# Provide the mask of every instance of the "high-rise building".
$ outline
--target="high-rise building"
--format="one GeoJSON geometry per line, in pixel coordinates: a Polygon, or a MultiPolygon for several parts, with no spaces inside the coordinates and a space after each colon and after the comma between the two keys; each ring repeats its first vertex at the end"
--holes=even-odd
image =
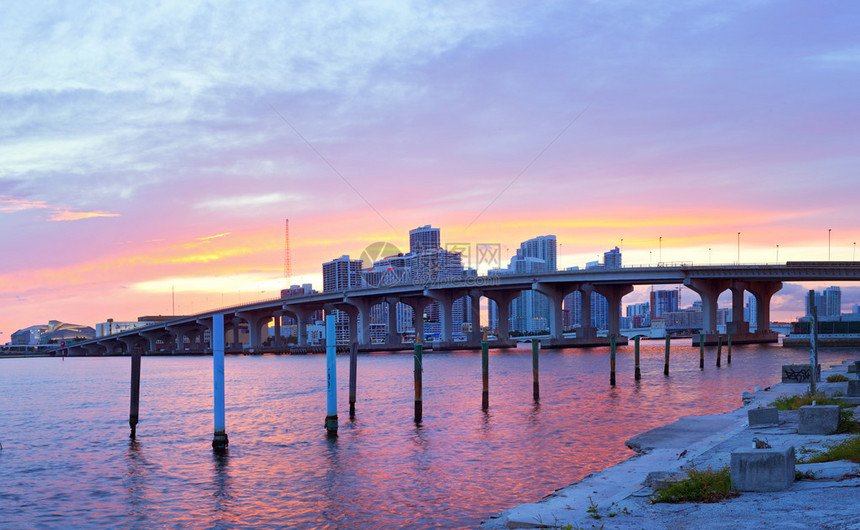
{"type": "MultiPolygon", "coordinates": [[[[513,300],[510,307],[511,329],[524,332],[541,331],[549,328],[549,301],[545,295],[533,290],[524,290],[522,295],[513,300]]],[[[525,257],[515,256],[511,261],[509,268],[513,274],[540,273],[548,271],[544,260],[536,257],[525,257]]]]}
{"type": "Polygon", "coordinates": [[[557,260],[556,235],[548,235],[546,236],[540,236],[523,242],[517,252],[516,256],[522,258],[530,257],[531,258],[537,258],[543,260],[545,264],[545,270],[552,272],[557,271],[557,260]]]}
{"type": "Polygon", "coordinates": [[[822,294],[822,304],[824,311],[820,312],[820,316],[837,317],[841,315],[841,289],[837,286],[832,286],[825,289],[822,294]]]}
{"type": "MultiPolygon", "coordinates": [[[[819,318],[826,317],[837,317],[841,315],[841,289],[837,286],[832,286],[825,289],[822,293],[814,292],[814,300],[819,318]]],[[[809,306],[809,298],[805,296],[806,306],[806,312],[807,316],[811,314],[809,306]]]]}
{"type": "Polygon", "coordinates": [[[433,251],[441,248],[440,239],[440,229],[431,227],[431,225],[427,225],[413,229],[409,232],[410,244],[410,253],[419,253],[429,251],[433,251]]]}
{"type": "Polygon", "coordinates": [[[362,260],[350,260],[349,255],[343,255],[342,257],[323,264],[323,292],[341,291],[353,288],[360,288],[362,285],[361,280],[362,260]]]}
{"type": "Polygon", "coordinates": [[[677,312],[679,309],[679,294],[677,290],[660,290],[652,291],[650,304],[651,310],[651,319],[660,318],[664,318],[667,313],[677,312]]]}
{"type": "Polygon", "coordinates": [[[615,248],[604,253],[604,267],[610,269],[618,269],[622,267],[622,262],[621,253],[617,245],[615,248]]]}

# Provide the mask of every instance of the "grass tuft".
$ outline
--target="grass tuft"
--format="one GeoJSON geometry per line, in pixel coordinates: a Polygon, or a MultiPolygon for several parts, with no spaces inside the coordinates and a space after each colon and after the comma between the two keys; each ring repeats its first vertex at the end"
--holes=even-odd
{"type": "Polygon", "coordinates": [[[651,499],[653,503],[675,503],[692,502],[713,503],[738,496],[738,493],[731,488],[731,480],[729,466],[714,470],[710,468],[704,470],[699,470],[692,468],[687,471],[687,478],[683,480],[669,484],[655,492],[651,499]]]}
{"type": "Polygon", "coordinates": [[[841,407],[839,422],[836,432],[841,434],[852,433],[860,433],[860,423],[854,418],[853,405],[841,399],[828,397],[819,393],[813,395],[806,393],[792,396],[782,396],[770,403],[770,406],[775,406],[780,410],[797,410],[802,406],[812,405],[813,400],[818,405],[837,405],[841,407]]]}
{"type": "Polygon", "coordinates": [[[804,463],[817,463],[844,460],[849,460],[856,463],[860,463],[860,436],[856,436],[837,443],[825,443],[826,449],[822,452],[814,454],[803,459],[804,463]]]}
{"type": "Polygon", "coordinates": [[[827,377],[826,381],[830,383],[837,382],[844,382],[849,381],[849,378],[842,374],[834,374],[827,377]]]}

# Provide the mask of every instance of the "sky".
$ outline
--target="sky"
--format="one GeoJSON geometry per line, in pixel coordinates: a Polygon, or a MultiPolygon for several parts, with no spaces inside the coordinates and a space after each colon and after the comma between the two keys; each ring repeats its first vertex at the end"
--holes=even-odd
{"type": "MultiPolygon", "coordinates": [[[[427,224],[442,228],[442,242],[497,243],[511,256],[523,240],[548,233],[558,236],[560,267],[579,266],[620,245],[625,265],[656,263],[772,263],[790,260],[853,260],[860,227],[857,211],[860,152],[860,3],[839,1],[441,1],[55,2],[35,0],[0,4],[0,343],[18,329],[53,319],[86,325],[155,314],[185,314],[276,296],[285,283],[285,219],[289,219],[292,283],[321,283],[321,263],[383,241],[408,249],[408,230],[427,224]]],[[[790,319],[803,312],[803,290],[824,285],[789,285],[776,299],[773,318],[790,319]]],[[[844,310],[860,300],[860,288],[843,286],[844,310]]],[[[624,302],[645,300],[642,288],[624,302]]]]}

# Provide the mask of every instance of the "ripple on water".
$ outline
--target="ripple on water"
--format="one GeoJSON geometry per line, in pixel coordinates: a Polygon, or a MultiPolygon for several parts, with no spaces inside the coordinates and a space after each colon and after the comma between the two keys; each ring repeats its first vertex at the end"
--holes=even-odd
{"type": "MultiPolygon", "coordinates": [[[[704,372],[698,369],[698,347],[673,342],[672,372],[669,378],[662,375],[663,343],[642,343],[642,381],[633,382],[632,347],[618,349],[616,388],[609,387],[607,350],[541,351],[541,402],[532,401],[530,349],[490,355],[490,411],[481,411],[480,356],[474,353],[424,354],[424,420],[419,427],[413,421],[412,357],[408,355],[360,355],[357,417],[349,419],[346,402],[348,377],[339,376],[339,437],[333,441],[324,437],[325,381],[323,356],[227,357],[227,424],[231,445],[225,457],[212,456],[211,359],[194,357],[143,358],[140,418],[137,441],[128,440],[128,358],[4,359],[0,385],[4,390],[4,412],[0,417],[4,448],[0,456],[0,521],[11,527],[58,526],[168,528],[292,527],[296,528],[473,527],[481,520],[514,504],[536,500],[555,489],[633,454],[622,444],[628,437],[684,416],[721,412],[739,407],[741,392],[776,382],[781,364],[806,361],[808,352],[771,346],[733,348],[733,365],[715,369],[711,350],[704,372]]],[[[823,351],[822,365],[857,357],[852,351],[823,351]]],[[[340,356],[337,369],[346,374],[348,359],[340,356]]]]}

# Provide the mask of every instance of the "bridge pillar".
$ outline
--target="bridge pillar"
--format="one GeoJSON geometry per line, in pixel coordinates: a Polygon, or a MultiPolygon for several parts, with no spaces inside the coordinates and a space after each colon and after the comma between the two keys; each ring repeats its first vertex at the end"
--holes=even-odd
{"type": "Polygon", "coordinates": [[[550,337],[551,341],[561,341],[563,338],[563,304],[565,296],[577,288],[576,284],[569,284],[554,282],[533,282],[532,289],[546,296],[549,302],[549,319],[550,337]]]}
{"type": "Polygon", "coordinates": [[[244,320],[248,323],[249,333],[249,349],[255,349],[261,348],[265,339],[268,335],[267,329],[268,323],[272,317],[272,311],[270,310],[249,311],[243,312],[237,312],[236,316],[244,320]]]}
{"type": "MultiPolygon", "coordinates": [[[[366,298],[352,297],[347,294],[344,298],[345,307],[353,306],[358,312],[358,336],[357,340],[360,346],[363,345],[369,348],[372,343],[370,331],[371,327],[371,314],[372,308],[379,304],[382,300],[378,298],[372,299],[366,298]]],[[[350,341],[355,341],[356,339],[351,326],[350,337],[350,341]]],[[[350,316],[350,325],[352,326],[353,319],[353,314],[347,311],[350,316]]]]}
{"type": "Polygon", "coordinates": [[[212,316],[208,318],[200,318],[196,320],[196,324],[200,327],[200,351],[205,352],[211,352],[212,346],[213,336],[213,323],[212,316]],[[205,333],[208,329],[210,336],[210,343],[208,349],[206,346],[205,337],[205,333]]]}
{"type": "Polygon", "coordinates": [[[273,346],[277,347],[281,345],[282,340],[281,336],[281,332],[282,312],[276,311],[273,315],[273,346]]]}
{"type": "Polygon", "coordinates": [[[684,280],[684,285],[699,294],[702,300],[703,312],[703,331],[706,335],[717,333],[717,303],[719,295],[728,288],[730,287],[730,280],[721,280],[691,279],[689,278],[684,280]]]}
{"type": "Polygon", "coordinates": [[[468,293],[462,292],[459,290],[425,289],[424,295],[438,302],[440,309],[440,318],[441,330],[440,337],[441,347],[446,348],[453,347],[453,334],[452,323],[453,303],[468,293]]]}
{"type": "Polygon", "coordinates": [[[397,313],[399,300],[394,297],[388,297],[385,301],[388,307],[387,332],[387,336],[386,343],[390,345],[399,345],[402,341],[397,328],[397,313]]]}
{"type": "Polygon", "coordinates": [[[498,318],[498,329],[497,336],[500,341],[506,341],[510,340],[510,304],[513,300],[522,295],[522,290],[517,289],[515,290],[501,290],[485,291],[484,296],[496,303],[498,318]]]}
{"type": "Polygon", "coordinates": [[[291,305],[285,304],[283,306],[283,310],[293,314],[297,324],[297,345],[301,347],[308,347],[307,326],[308,320],[312,317],[316,310],[316,307],[303,306],[296,304],[291,305]]]}
{"type": "Polygon", "coordinates": [[[609,336],[618,336],[620,333],[621,304],[623,296],[633,291],[633,284],[607,284],[605,285],[594,286],[594,290],[606,298],[608,306],[608,332],[609,336]]]}
{"type": "Polygon", "coordinates": [[[483,334],[480,321],[480,302],[482,294],[478,289],[471,290],[469,295],[470,299],[470,316],[471,330],[468,342],[472,345],[479,346],[483,338],[483,334]]]}
{"type": "Polygon", "coordinates": [[[229,346],[226,349],[238,350],[240,352],[242,351],[242,347],[239,336],[240,324],[240,319],[235,317],[229,318],[229,320],[225,314],[225,327],[229,321],[229,326],[232,331],[233,339],[229,346]]]}
{"type": "Polygon", "coordinates": [[[745,335],[749,333],[749,323],[744,320],[744,292],[747,288],[747,283],[740,281],[732,281],[730,287],[732,295],[732,322],[727,325],[727,331],[737,335],[745,335]]]}
{"type": "Polygon", "coordinates": [[[400,298],[400,302],[405,304],[411,308],[413,313],[413,326],[415,333],[415,338],[414,342],[423,342],[424,338],[424,310],[431,300],[423,296],[413,296],[411,297],[400,298]]]}
{"type": "Polygon", "coordinates": [[[580,332],[577,333],[577,338],[596,338],[596,330],[593,325],[592,320],[592,307],[591,298],[595,288],[590,284],[583,284],[579,289],[581,296],[581,309],[580,307],[581,323],[580,332]]]}
{"type": "Polygon", "coordinates": [[[766,334],[770,332],[770,307],[772,296],[783,287],[783,283],[778,281],[770,282],[750,282],[747,288],[754,296],[756,300],[756,317],[757,327],[756,334],[766,334]]]}
{"type": "Polygon", "coordinates": [[[157,340],[161,338],[164,334],[163,330],[158,330],[154,331],[147,331],[139,333],[140,336],[144,338],[148,341],[148,353],[153,354],[157,354],[158,351],[157,340]]]}

